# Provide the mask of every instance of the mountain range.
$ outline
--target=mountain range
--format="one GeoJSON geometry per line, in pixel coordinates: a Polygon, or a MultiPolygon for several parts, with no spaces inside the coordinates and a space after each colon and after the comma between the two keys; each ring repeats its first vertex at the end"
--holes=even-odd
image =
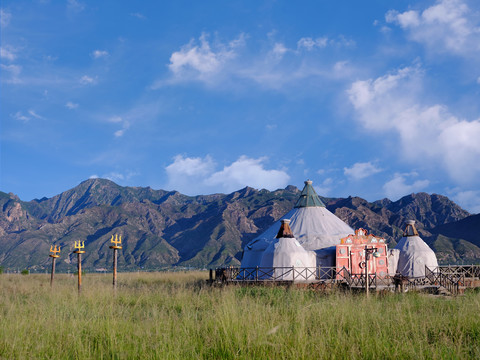
{"type": "MultiPolygon", "coordinates": [[[[190,267],[208,267],[239,264],[245,244],[265,230],[293,207],[300,193],[299,189],[291,185],[274,191],[258,190],[249,187],[227,194],[187,196],[175,191],[154,190],[148,187],[123,187],[105,179],[88,179],[74,188],[53,197],[22,202],[15,194],[0,192],[0,265],[7,269],[28,269],[42,271],[49,267],[49,248],[54,243],[62,248],[57,266],[58,271],[75,271],[76,259],[72,254],[74,241],[85,241],[85,252],[82,265],[89,271],[111,268],[112,252],[109,248],[111,235],[120,234],[123,240],[118,259],[119,268],[125,270],[169,268],[173,266],[190,267]]],[[[401,237],[406,219],[417,220],[417,228],[421,236],[435,251],[440,263],[480,263],[480,238],[476,235],[480,224],[480,215],[472,215],[443,195],[418,193],[406,196],[397,201],[386,199],[370,202],[358,197],[338,198],[321,198],[329,210],[354,228],[362,227],[374,234],[385,238],[392,248],[401,237]]]]}

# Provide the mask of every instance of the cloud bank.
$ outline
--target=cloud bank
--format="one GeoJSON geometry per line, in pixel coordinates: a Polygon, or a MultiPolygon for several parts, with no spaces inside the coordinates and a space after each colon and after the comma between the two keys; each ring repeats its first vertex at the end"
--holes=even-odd
{"type": "Polygon", "coordinates": [[[255,43],[247,43],[248,36],[240,33],[237,38],[227,42],[218,39],[210,40],[208,33],[203,33],[198,40],[193,39],[179,50],[172,53],[168,67],[170,75],[167,79],[158,80],[151,86],[154,90],[166,85],[189,82],[200,82],[210,86],[223,86],[230,81],[237,86],[239,80],[250,82],[271,89],[279,89],[287,84],[314,77],[322,77],[332,79],[348,77],[352,72],[350,63],[346,61],[341,61],[322,63],[326,59],[318,57],[316,52],[323,50],[327,47],[348,48],[355,45],[354,41],[340,35],[334,38],[323,36],[315,38],[307,37],[300,38],[291,48],[285,43],[269,37],[268,44],[260,49],[253,50],[255,43]],[[308,66],[304,63],[308,59],[308,66]]]}
{"type": "Polygon", "coordinates": [[[365,163],[358,162],[360,163],[355,163],[352,167],[348,168],[344,167],[344,174],[349,177],[355,180],[359,180],[373,175],[377,173],[383,171],[371,162],[363,162],[365,163]]]}
{"type": "Polygon", "coordinates": [[[394,201],[407,194],[413,193],[425,190],[430,183],[428,180],[416,180],[409,184],[407,183],[408,179],[419,175],[413,172],[414,173],[395,173],[393,178],[389,181],[384,184],[383,188],[386,196],[390,199],[394,201]]]}
{"type": "Polygon", "coordinates": [[[445,52],[463,56],[469,56],[474,55],[478,58],[480,47],[480,18],[478,14],[470,9],[466,1],[460,0],[438,0],[434,5],[429,7],[422,11],[414,10],[409,10],[402,13],[395,10],[389,11],[386,15],[386,21],[398,25],[407,32],[407,36],[412,40],[425,45],[431,52],[445,52]]]}
{"type": "Polygon", "coordinates": [[[399,141],[399,153],[402,158],[413,164],[423,164],[427,161],[431,162],[447,172],[450,177],[458,183],[472,183],[480,174],[480,142],[476,140],[480,137],[480,120],[467,121],[451,114],[446,106],[441,104],[424,104],[421,100],[423,96],[422,71],[419,67],[406,67],[375,79],[355,81],[347,91],[351,103],[355,111],[355,118],[365,129],[378,134],[392,134],[397,137],[388,141],[399,141]]]}
{"type": "Polygon", "coordinates": [[[237,190],[246,186],[262,189],[274,190],[285,187],[290,179],[285,170],[266,169],[265,165],[267,158],[261,158],[255,159],[244,156],[239,157],[236,161],[226,166],[221,170],[216,170],[216,163],[209,155],[203,158],[197,157],[185,157],[181,155],[174,156],[174,161],[165,168],[168,178],[168,183],[166,188],[176,190],[189,195],[193,195],[217,192],[221,191],[227,193],[237,190]]]}

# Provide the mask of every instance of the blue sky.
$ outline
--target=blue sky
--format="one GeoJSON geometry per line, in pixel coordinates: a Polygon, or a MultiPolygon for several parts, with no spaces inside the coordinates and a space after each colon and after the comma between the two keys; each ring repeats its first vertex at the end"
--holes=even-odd
{"type": "Polygon", "coordinates": [[[155,189],[177,190],[188,195],[235,191],[247,185],[272,190],[292,184],[302,188],[304,179],[311,178],[320,195],[333,197],[360,196],[372,201],[386,197],[395,200],[409,193],[422,191],[447,195],[471,212],[480,212],[480,14],[480,2],[461,0],[415,1],[147,1],[1,1],[0,190],[17,194],[24,200],[56,195],[91,177],[108,178],[124,186],[149,186],[155,189]]]}

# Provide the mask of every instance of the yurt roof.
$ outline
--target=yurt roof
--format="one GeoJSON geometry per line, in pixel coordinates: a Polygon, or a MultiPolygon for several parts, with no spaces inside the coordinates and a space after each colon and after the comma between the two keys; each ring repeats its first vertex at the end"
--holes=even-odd
{"type": "Polygon", "coordinates": [[[325,207],[324,203],[321,201],[314,189],[312,185],[312,181],[311,180],[307,180],[298,200],[297,201],[295,205],[295,208],[309,207],[325,207]]]}

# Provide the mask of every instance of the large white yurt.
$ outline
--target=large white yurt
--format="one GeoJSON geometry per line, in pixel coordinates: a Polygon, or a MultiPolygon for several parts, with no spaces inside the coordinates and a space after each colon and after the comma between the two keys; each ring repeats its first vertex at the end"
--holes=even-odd
{"type": "MultiPolygon", "coordinates": [[[[290,227],[298,242],[302,245],[305,250],[311,250],[316,251],[337,245],[342,238],[354,233],[354,230],[328,210],[317,195],[312,185],[312,181],[307,180],[294,209],[293,209],[281,218],[290,220],[290,227]]],[[[261,254],[274,240],[280,227],[280,219],[264,232],[245,246],[241,267],[248,268],[260,266],[261,254]]],[[[317,266],[332,266],[332,255],[334,260],[335,253],[334,249],[326,255],[325,251],[319,253],[317,257],[317,266]]]]}
{"type": "Polygon", "coordinates": [[[434,252],[422,239],[419,235],[415,227],[415,220],[407,220],[405,230],[402,239],[400,240],[395,248],[399,250],[397,269],[397,272],[404,276],[415,278],[425,276],[425,266],[426,266],[433,270],[438,266],[437,258],[434,252]]]}
{"type": "Polygon", "coordinates": [[[311,278],[315,279],[316,254],[312,251],[305,250],[299,242],[295,238],[289,226],[289,220],[284,219],[276,238],[264,251],[260,263],[260,268],[267,273],[261,277],[266,278],[272,278],[276,280],[294,280],[293,268],[311,268],[310,272],[302,271],[302,276],[295,276],[295,280],[302,281],[311,278]]]}

